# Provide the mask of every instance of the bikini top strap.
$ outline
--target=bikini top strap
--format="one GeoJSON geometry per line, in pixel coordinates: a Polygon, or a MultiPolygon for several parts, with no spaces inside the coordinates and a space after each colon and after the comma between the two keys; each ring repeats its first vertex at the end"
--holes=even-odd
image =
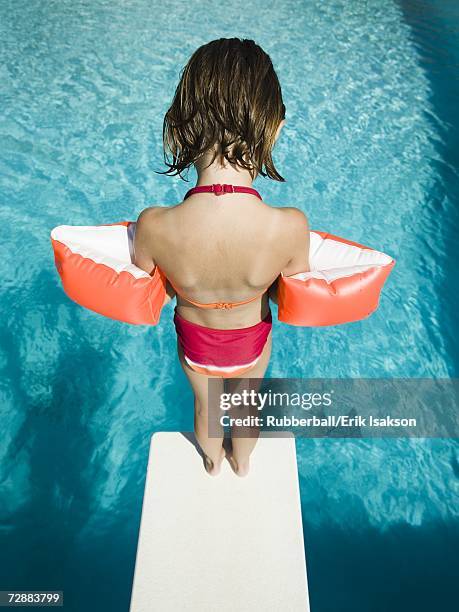
{"type": "Polygon", "coordinates": [[[185,296],[180,292],[176,288],[168,278],[171,285],[178,295],[188,302],[200,308],[207,309],[232,309],[232,308],[250,303],[260,298],[265,292],[265,291],[250,298],[237,302],[225,302],[203,303],[195,301],[185,296]]]}
{"type": "Polygon", "coordinates": [[[187,191],[184,197],[185,200],[188,197],[197,193],[212,193],[217,196],[224,195],[228,193],[241,193],[253,195],[257,196],[261,201],[262,198],[258,191],[253,188],[244,186],[237,186],[229,184],[214,184],[210,185],[203,185],[195,187],[187,191]]]}

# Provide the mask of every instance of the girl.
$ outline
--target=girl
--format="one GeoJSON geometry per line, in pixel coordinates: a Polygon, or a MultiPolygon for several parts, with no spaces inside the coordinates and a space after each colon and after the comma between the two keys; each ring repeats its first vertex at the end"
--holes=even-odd
{"type": "MultiPolygon", "coordinates": [[[[204,455],[205,467],[209,474],[218,475],[225,453],[222,437],[209,437],[208,418],[208,379],[218,377],[222,385],[225,378],[263,378],[270,358],[272,324],[268,293],[280,274],[289,275],[308,270],[309,234],[307,219],[301,211],[292,207],[276,208],[265,203],[251,184],[258,174],[283,182],[272,161],[272,149],[285,122],[285,108],[278,79],[269,56],[253,41],[234,38],[215,40],[201,47],[194,53],[183,71],[171,106],[164,119],[163,135],[167,173],[181,175],[194,164],[197,172],[197,186],[186,193],[183,202],[171,207],[150,207],[141,212],[137,222],[134,248],[136,265],[150,273],[156,264],[169,280],[167,302],[176,294],[177,300],[174,317],[180,363],[192,387],[195,398],[195,434],[204,455]]],[[[249,457],[256,443],[256,437],[233,437],[230,464],[236,475],[245,476],[249,469],[249,457]]]]}

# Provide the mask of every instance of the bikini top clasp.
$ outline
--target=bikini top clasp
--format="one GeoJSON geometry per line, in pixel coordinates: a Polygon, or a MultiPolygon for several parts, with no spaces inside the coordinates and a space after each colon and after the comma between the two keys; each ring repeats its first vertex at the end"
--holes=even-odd
{"type": "MultiPolygon", "coordinates": [[[[233,303],[220,302],[216,303],[215,304],[215,308],[218,309],[231,309],[235,306],[234,305],[233,303]]],[[[236,304],[237,306],[237,303],[236,304]]]]}
{"type": "Polygon", "coordinates": [[[223,195],[227,193],[234,193],[234,189],[233,185],[229,184],[212,184],[212,194],[213,192],[216,196],[220,196],[223,195]]]}

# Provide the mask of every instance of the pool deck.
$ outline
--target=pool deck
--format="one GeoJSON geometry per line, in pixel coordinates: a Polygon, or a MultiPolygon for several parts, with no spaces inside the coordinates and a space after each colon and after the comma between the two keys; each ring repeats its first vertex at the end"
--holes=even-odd
{"type": "Polygon", "coordinates": [[[260,437],[251,458],[251,471],[246,478],[236,477],[225,459],[220,475],[212,477],[206,473],[192,433],[160,432],[152,436],[143,505],[130,612],[176,612],[186,610],[200,612],[278,612],[283,609],[292,612],[308,612],[309,604],[295,445],[294,437],[260,437]]]}

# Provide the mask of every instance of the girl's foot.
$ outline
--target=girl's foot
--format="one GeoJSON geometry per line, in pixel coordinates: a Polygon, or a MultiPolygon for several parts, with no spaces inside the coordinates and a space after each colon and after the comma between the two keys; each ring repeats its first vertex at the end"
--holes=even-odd
{"type": "Polygon", "coordinates": [[[236,461],[232,455],[231,454],[228,459],[231,466],[235,474],[241,477],[243,477],[247,475],[249,471],[249,459],[247,459],[247,461],[243,463],[239,462],[236,461]]]}
{"type": "Polygon", "coordinates": [[[220,456],[217,463],[214,463],[204,452],[204,460],[205,468],[209,475],[215,476],[219,474],[221,469],[221,465],[226,453],[222,447],[220,456]]]}

